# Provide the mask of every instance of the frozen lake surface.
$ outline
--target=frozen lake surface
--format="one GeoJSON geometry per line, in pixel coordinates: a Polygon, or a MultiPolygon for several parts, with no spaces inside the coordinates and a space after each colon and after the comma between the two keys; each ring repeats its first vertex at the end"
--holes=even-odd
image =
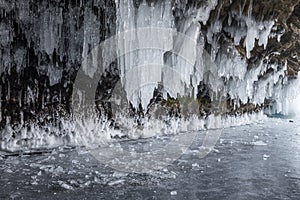
{"type": "MultiPolygon", "coordinates": [[[[270,118],[263,122],[244,126],[224,129],[213,151],[208,154],[205,158],[201,159],[197,156],[197,149],[202,143],[204,134],[200,134],[199,138],[191,145],[190,150],[180,157],[177,161],[161,170],[150,174],[140,174],[120,172],[100,163],[84,148],[62,148],[39,154],[15,156],[8,156],[0,155],[0,199],[300,199],[300,120],[295,119],[293,123],[287,119],[270,118]]],[[[134,141],[126,141],[128,146],[143,145],[149,142],[154,143],[164,143],[157,139],[145,139],[134,141]]]]}

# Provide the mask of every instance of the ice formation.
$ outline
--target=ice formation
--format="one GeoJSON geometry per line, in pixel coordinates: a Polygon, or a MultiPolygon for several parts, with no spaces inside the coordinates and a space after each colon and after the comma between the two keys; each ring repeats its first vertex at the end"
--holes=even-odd
{"type": "MultiPolygon", "coordinates": [[[[16,34],[13,30],[14,26],[6,21],[0,22],[0,73],[10,77],[23,71],[26,65],[26,55],[35,54],[37,58],[31,61],[40,77],[48,77],[46,82],[34,80],[32,84],[47,87],[42,93],[40,87],[26,87],[25,92],[19,91],[19,99],[13,99],[19,107],[25,106],[40,107],[35,104],[37,95],[42,101],[41,108],[55,101],[61,101],[63,95],[53,89],[57,87],[67,88],[71,84],[79,64],[87,76],[94,77],[99,66],[109,60],[107,57],[115,57],[110,52],[116,53],[121,83],[125,90],[127,99],[137,109],[140,103],[145,113],[155,90],[160,84],[164,86],[164,98],[168,94],[173,97],[182,96],[196,97],[199,83],[207,85],[212,101],[228,99],[232,100],[234,109],[247,104],[260,105],[271,103],[266,112],[270,114],[278,113],[288,114],[290,103],[300,89],[300,79],[291,80],[287,75],[287,63],[270,62],[267,57],[263,59],[250,60],[256,47],[262,47],[266,49],[270,38],[277,38],[278,42],[284,33],[275,34],[275,20],[259,20],[252,15],[252,0],[249,7],[228,11],[227,18],[221,18],[217,0],[203,1],[199,6],[192,6],[184,1],[159,1],[150,3],[144,0],[137,5],[137,1],[129,0],[117,0],[113,3],[102,4],[103,16],[98,17],[99,10],[73,6],[69,8],[67,16],[60,6],[42,6],[38,13],[31,13],[30,5],[17,0],[19,9],[16,13],[16,20],[23,35],[27,40],[21,41],[31,49],[27,53],[22,45],[10,51],[9,46],[17,46],[13,41],[16,34]],[[101,49],[99,44],[115,34],[116,41],[107,49],[101,49]],[[216,16],[212,17],[213,10],[216,16]]],[[[113,132],[106,123],[98,123],[93,119],[77,122],[61,119],[59,124],[42,126],[35,124],[27,124],[22,127],[14,126],[7,118],[5,128],[1,132],[0,149],[14,151],[27,148],[32,149],[65,145],[97,145],[110,140],[112,135],[121,135],[125,133],[113,132]]],[[[175,121],[172,128],[159,121],[145,122],[145,128],[141,133],[138,129],[127,135],[132,138],[153,136],[161,133],[165,130],[174,133],[179,131],[200,130],[211,128],[225,127],[236,124],[244,124],[253,117],[261,114],[248,114],[227,117],[210,115],[206,119],[192,118],[187,121],[175,121]]],[[[8,81],[5,101],[11,100],[13,84],[8,81]]],[[[1,16],[9,12],[10,5],[1,1],[0,8],[6,10],[1,16]]],[[[128,126],[134,126],[130,119],[122,118],[128,126]]],[[[0,104],[1,112],[5,111],[2,100],[0,104]]],[[[23,112],[20,119],[24,121],[23,112]]]]}
{"type": "Polygon", "coordinates": [[[158,86],[157,82],[161,81],[161,68],[163,65],[163,50],[171,50],[173,42],[172,35],[160,35],[157,28],[171,29],[174,28],[174,20],[172,16],[172,10],[171,3],[166,1],[160,2],[155,5],[149,7],[145,0],[140,5],[136,11],[132,1],[118,1],[119,9],[117,9],[117,32],[121,37],[117,35],[118,41],[117,47],[119,52],[119,64],[121,76],[121,80],[125,85],[125,89],[130,96],[126,97],[131,100],[136,108],[140,102],[144,108],[146,108],[152,96],[154,88],[158,86]],[[142,86],[142,88],[131,88],[136,86],[142,86]],[[127,31],[129,34],[122,35],[122,33],[127,31]],[[143,28],[148,28],[147,31],[143,31],[143,28]],[[151,65],[151,71],[149,71],[149,65],[151,65]],[[155,45],[156,42],[159,45],[155,45]]]}
{"type": "Polygon", "coordinates": [[[108,125],[111,123],[99,123],[99,121],[93,119],[89,119],[85,121],[78,121],[62,120],[62,121],[59,127],[55,124],[48,124],[45,126],[39,126],[33,124],[26,128],[20,127],[16,130],[9,125],[7,125],[5,130],[1,131],[2,137],[3,137],[0,144],[1,149],[10,152],[16,152],[20,151],[25,152],[37,151],[45,149],[56,148],[62,146],[85,146],[92,149],[96,148],[100,146],[117,145],[115,138],[122,137],[126,137],[130,139],[147,138],[155,136],[157,137],[181,133],[182,134],[188,134],[192,131],[204,131],[208,129],[220,129],[235,126],[240,126],[250,124],[248,123],[260,122],[266,119],[266,117],[263,112],[256,113],[247,113],[237,116],[219,116],[211,115],[206,119],[202,119],[197,116],[194,116],[189,119],[171,119],[168,124],[160,120],[151,120],[146,122],[142,130],[141,128],[136,126],[135,120],[124,117],[120,120],[125,120],[130,130],[116,130],[108,125]],[[81,127],[77,127],[79,123],[81,127]]]}
{"type": "Polygon", "coordinates": [[[250,70],[247,58],[249,58],[257,40],[259,46],[267,47],[269,37],[274,37],[270,34],[275,21],[257,21],[251,16],[252,2],[250,3],[247,17],[241,12],[232,11],[229,15],[228,24],[218,20],[211,23],[205,36],[201,31],[201,23],[206,24],[211,10],[215,9],[217,1],[211,1],[202,7],[197,9],[193,8],[188,9],[177,30],[184,35],[184,37],[179,34],[176,36],[163,37],[168,33],[161,34],[162,37],[158,38],[148,35],[140,35],[139,29],[148,27],[151,35],[151,29],[156,32],[156,28],[175,29],[175,19],[172,13],[172,8],[170,2],[161,2],[154,5],[149,5],[144,1],[136,9],[132,1],[120,2],[117,11],[117,33],[128,31],[132,31],[129,38],[123,38],[118,41],[118,49],[122,55],[119,60],[121,72],[121,78],[126,81],[125,86],[127,93],[131,94],[132,81],[138,85],[153,83],[139,89],[138,96],[132,97],[128,97],[136,107],[140,102],[146,108],[152,96],[153,91],[159,81],[163,81],[164,86],[176,85],[172,78],[177,75],[172,74],[166,78],[161,77],[162,66],[167,66],[172,71],[181,75],[176,78],[183,82],[180,86],[175,86],[176,90],[175,94],[187,94],[185,89],[191,86],[195,89],[200,81],[202,81],[210,86],[216,96],[225,96],[228,94],[236,103],[239,107],[240,101],[244,104],[251,103],[260,105],[264,104],[267,99],[275,100],[276,109],[272,111],[278,113],[287,114],[287,101],[294,99],[293,95],[288,88],[299,88],[297,84],[289,84],[285,75],[287,69],[286,65],[280,63],[276,64],[263,61],[257,62],[250,70]],[[212,48],[210,55],[212,64],[204,63],[202,61],[207,59],[207,54],[203,53],[205,37],[212,48]],[[233,38],[233,44],[225,41],[221,41],[219,36],[222,29],[226,32],[233,38]],[[246,50],[246,57],[242,57],[239,52],[235,49],[235,45],[239,45],[243,38],[244,43],[242,45],[246,50]],[[153,39],[152,43],[157,43],[157,38],[161,45],[152,45],[153,49],[145,49],[149,38],[153,39]],[[134,71],[136,78],[130,77],[126,77],[126,73],[134,68],[142,69],[134,71]],[[153,71],[149,77],[149,71],[145,70],[148,65],[154,65],[149,68],[153,71]],[[163,56],[170,51],[171,55],[165,61],[163,56]],[[270,75],[266,73],[267,70],[274,70],[270,75]],[[232,22],[233,18],[237,23],[237,25],[232,22]],[[136,50],[133,52],[126,52],[133,49],[136,50]],[[223,42],[222,46],[219,42],[223,42]]]}

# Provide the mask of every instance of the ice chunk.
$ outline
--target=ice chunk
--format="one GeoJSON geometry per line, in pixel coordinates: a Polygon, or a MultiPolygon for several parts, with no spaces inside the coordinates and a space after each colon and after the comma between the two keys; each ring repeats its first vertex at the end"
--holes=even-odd
{"type": "Polygon", "coordinates": [[[69,185],[63,181],[58,181],[59,185],[63,188],[69,190],[74,190],[74,188],[70,185],[69,185]]]}
{"type": "Polygon", "coordinates": [[[256,141],[251,143],[254,145],[257,146],[267,146],[267,143],[264,142],[260,140],[256,141]]]}
{"type": "Polygon", "coordinates": [[[126,181],[123,179],[119,179],[117,180],[108,182],[107,184],[110,186],[119,185],[117,184],[122,184],[126,181]]]}
{"type": "Polygon", "coordinates": [[[263,156],[263,160],[267,160],[270,156],[271,155],[265,154],[263,156]]]}

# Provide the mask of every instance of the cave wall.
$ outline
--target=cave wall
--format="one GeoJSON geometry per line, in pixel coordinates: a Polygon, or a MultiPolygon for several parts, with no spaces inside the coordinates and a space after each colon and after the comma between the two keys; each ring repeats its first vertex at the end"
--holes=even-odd
{"type": "Polygon", "coordinates": [[[68,112],[72,89],[72,84],[76,76],[77,70],[81,67],[82,59],[95,44],[114,34],[115,30],[114,26],[115,22],[115,1],[46,1],[0,1],[0,68],[1,80],[0,84],[1,108],[1,125],[27,120],[36,119],[44,114],[50,114],[54,116],[68,112]]]}
{"type": "MultiPolygon", "coordinates": [[[[72,92],[72,84],[76,76],[77,71],[81,66],[82,60],[97,44],[116,33],[117,27],[117,11],[123,1],[99,0],[78,0],[72,1],[64,0],[40,1],[0,0],[0,71],[1,77],[0,81],[1,111],[0,119],[2,127],[10,123],[16,123],[33,120],[38,120],[39,116],[50,115],[49,120],[60,115],[64,115],[70,111],[70,99],[72,92]]],[[[174,26],[178,31],[185,32],[181,25],[191,20],[198,20],[206,50],[216,59],[222,57],[222,47],[233,46],[238,55],[249,71],[258,66],[262,62],[279,66],[275,68],[268,68],[265,73],[259,76],[254,82],[266,79],[279,70],[283,83],[295,79],[299,70],[300,54],[300,45],[299,41],[300,29],[300,7],[299,0],[277,0],[276,2],[269,0],[260,1],[256,0],[228,0],[210,1],[175,0],[171,2],[174,21],[174,26]],[[246,33],[251,27],[241,23],[246,23],[247,17],[251,17],[253,26],[264,26],[266,22],[273,22],[263,29],[270,28],[269,34],[263,37],[265,41],[261,41],[257,38],[250,40],[247,33],[236,42],[232,30],[245,29],[246,33]],[[193,18],[192,14],[196,10],[203,15],[193,18]]],[[[249,103],[249,108],[259,101],[250,102],[246,99],[240,104],[239,94],[232,94],[228,100],[234,99],[242,107],[249,103]]],[[[155,6],[159,1],[147,0],[148,7],[155,6]]],[[[140,6],[142,1],[134,0],[133,4],[137,10],[140,6]]],[[[266,105],[273,101],[272,95],[267,98],[263,99],[266,105]]],[[[259,106],[264,107],[260,99],[259,106]]],[[[228,85],[227,90],[232,90],[228,85]]]]}

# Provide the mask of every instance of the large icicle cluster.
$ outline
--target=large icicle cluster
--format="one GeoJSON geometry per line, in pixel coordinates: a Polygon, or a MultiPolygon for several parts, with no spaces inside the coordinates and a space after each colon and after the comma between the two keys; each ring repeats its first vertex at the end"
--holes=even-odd
{"type": "MultiPolygon", "coordinates": [[[[161,50],[152,50],[138,49],[138,47],[143,47],[142,43],[149,38],[145,35],[138,35],[138,31],[134,32],[130,36],[130,38],[119,40],[118,47],[121,51],[126,53],[126,49],[129,50],[135,45],[135,52],[131,52],[121,56],[119,62],[120,68],[123,75],[130,69],[152,64],[162,65],[167,65],[173,70],[180,74],[180,81],[184,83],[178,89],[175,94],[185,94],[184,89],[191,86],[195,89],[199,83],[203,82],[209,86],[213,92],[211,96],[216,98],[220,96],[229,96],[235,103],[235,108],[243,104],[251,103],[255,105],[262,105],[268,100],[274,100],[277,108],[272,111],[274,112],[286,114],[286,101],[291,101],[294,97],[290,94],[286,94],[286,88],[290,87],[286,75],[287,68],[286,64],[278,63],[269,63],[268,60],[258,60],[257,62],[249,64],[248,60],[251,56],[251,51],[254,49],[256,41],[258,46],[262,46],[266,49],[269,38],[274,36],[271,32],[274,25],[274,20],[260,21],[255,20],[252,14],[252,0],[247,9],[247,15],[244,14],[242,8],[238,11],[232,11],[228,13],[228,18],[221,20],[218,14],[214,21],[210,21],[206,32],[202,31],[202,27],[206,25],[212,11],[217,5],[217,1],[212,1],[204,2],[201,7],[197,8],[193,7],[186,9],[177,22],[177,27],[175,17],[170,13],[177,7],[181,8],[186,6],[184,3],[176,3],[172,9],[170,2],[162,2],[150,5],[144,1],[137,7],[133,6],[133,1],[118,1],[117,12],[117,32],[119,33],[124,31],[135,30],[146,27],[172,29],[184,34],[187,37],[181,37],[159,38],[165,49],[161,50]],[[207,58],[205,53],[200,50],[205,50],[205,41],[211,46],[210,55],[212,64],[203,63],[207,58]],[[236,46],[243,46],[240,48],[245,48],[246,54],[244,58],[236,49],[236,46]],[[164,57],[167,52],[173,52],[170,56],[164,57]],[[228,37],[223,37],[225,32],[228,37]],[[194,43],[188,40],[198,41],[194,43]]],[[[153,70],[149,76],[149,71],[139,70],[135,78],[126,78],[125,87],[128,95],[130,91],[129,87],[136,83],[142,85],[148,81],[157,82],[161,81],[161,68],[156,69],[153,65],[153,70]],[[158,74],[157,79],[150,80],[151,74],[158,74]]],[[[153,85],[140,88],[137,97],[128,96],[128,98],[136,107],[140,102],[146,108],[152,96],[153,90],[157,85],[153,85]]],[[[163,80],[163,85],[175,85],[171,77],[163,80]]]]}
{"type": "Polygon", "coordinates": [[[173,39],[165,36],[167,35],[160,35],[156,28],[163,28],[163,30],[174,28],[174,20],[172,14],[172,10],[171,3],[167,1],[163,1],[150,6],[144,1],[140,4],[138,8],[135,8],[133,1],[124,1],[120,0],[118,3],[117,16],[117,36],[118,40],[119,64],[121,80],[124,85],[128,96],[127,97],[136,108],[140,102],[145,109],[153,95],[154,88],[158,86],[158,82],[161,81],[161,75],[160,70],[163,64],[163,57],[164,49],[172,50],[173,39]],[[156,48],[148,48],[152,43],[156,43],[160,45],[152,45],[156,48]],[[136,86],[142,86],[142,88],[133,88],[136,86]],[[150,64],[152,69],[147,68],[150,64]],[[143,28],[148,29],[143,32],[143,28]],[[150,45],[146,44],[150,42],[150,45]]]}
{"type": "Polygon", "coordinates": [[[145,0],[136,7],[133,1],[118,1],[117,18],[117,33],[122,35],[118,42],[118,50],[120,54],[119,61],[119,65],[121,73],[121,78],[128,96],[127,97],[133,104],[136,108],[140,102],[145,110],[149,102],[153,95],[154,88],[157,88],[158,82],[162,82],[166,89],[175,88],[175,91],[169,91],[173,96],[177,94],[186,95],[186,90],[190,85],[195,88],[203,78],[203,74],[213,69],[205,69],[195,70],[195,63],[204,65],[201,60],[202,49],[204,48],[204,37],[200,31],[201,27],[200,23],[206,24],[210,13],[217,5],[217,1],[209,1],[198,9],[190,8],[186,11],[183,21],[179,22],[179,28],[175,24],[175,18],[172,13],[174,8],[170,2],[166,1],[158,2],[149,5],[145,0]],[[137,92],[132,95],[132,86],[141,85],[141,88],[137,88],[137,92]],[[152,48],[147,49],[144,47],[150,47],[144,44],[148,42],[151,37],[152,48]],[[169,68],[169,73],[161,74],[167,65],[169,68]],[[122,33],[130,31],[131,34],[123,36],[122,33]],[[133,77],[130,77],[130,70],[134,71],[133,77]],[[147,28],[149,35],[142,29],[147,28]],[[190,81],[192,75],[194,80],[190,81]],[[151,64],[151,71],[148,71],[151,64]],[[173,34],[178,30],[178,34],[173,34]],[[198,44],[198,40],[203,42],[198,44]]]}

